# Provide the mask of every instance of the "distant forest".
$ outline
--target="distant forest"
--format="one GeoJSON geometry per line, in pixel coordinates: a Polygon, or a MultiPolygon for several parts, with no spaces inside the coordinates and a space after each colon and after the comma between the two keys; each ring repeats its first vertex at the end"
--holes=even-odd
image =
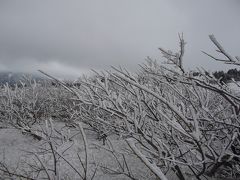
{"type": "MultiPolygon", "coordinates": [[[[240,70],[237,70],[236,68],[234,69],[230,69],[226,72],[222,70],[220,71],[216,71],[211,74],[217,79],[220,79],[221,82],[227,83],[231,81],[233,78],[236,81],[240,81],[240,70]]],[[[198,76],[199,74],[198,72],[194,72],[193,74],[194,76],[198,76]]],[[[207,71],[206,73],[208,73],[207,71]]]]}
{"type": "Polygon", "coordinates": [[[221,81],[226,82],[224,83],[231,81],[233,78],[236,81],[240,81],[240,70],[238,70],[235,68],[236,69],[231,69],[226,72],[222,71],[216,71],[213,73],[214,77],[218,79],[221,78],[221,81]]]}

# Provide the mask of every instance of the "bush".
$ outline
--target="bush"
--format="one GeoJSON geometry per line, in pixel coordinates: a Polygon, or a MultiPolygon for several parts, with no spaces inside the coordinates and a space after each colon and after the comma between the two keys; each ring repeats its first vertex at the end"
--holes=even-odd
{"type": "MultiPolygon", "coordinates": [[[[186,173],[190,174],[196,178],[201,179],[208,176],[227,177],[239,178],[240,143],[239,128],[240,97],[233,93],[227,84],[220,83],[220,80],[205,72],[198,72],[200,76],[195,76],[184,69],[183,64],[184,47],[185,43],[181,35],[180,40],[180,51],[176,53],[159,48],[166,60],[166,63],[174,66],[162,66],[149,58],[146,64],[141,65],[141,69],[139,73],[133,75],[126,70],[113,68],[114,72],[107,72],[97,73],[94,81],[86,79],[80,82],[82,85],[80,89],[74,90],[82,104],[81,114],[80,115],[87,123],[108,135],[117,134],[125,138],[135,155],[143,161],[157,177],[165,179],[168,172],[174,172],[180,180],[186,179],[186,173]]],[[[222,48],[213,35],[209,36],[221,54],[225,55],[226,60],[220,60],[206,53],[214,59],[238,66],[238,58],[234,59],[222,48]]]]}
{"type": "MultiPolygon", "coordinates": [[[[41,137],[47,145],[53,161],[50,165],[54,170],[49,172],[46,164],[42,163],[41,156],[36,156],[41,167],[41,172],[45,172],[44,177],[48,178],[57,177],[58,171],[57,161],[60,159],[69,165],[71,170],[79,175],[83,179],[87,179],[88,165],[87,156],[89,152],[82,126],[79,130],[78,121],[84,122],[93,129],[108,147],[102,146],[100,147],[113,155],[118,168],[100,166],[104,171],[114,174],[121,174],[131,179],[136,179],[136,174],[132,173],[133,166],[129,166],[126,154],[118,152],[109,140],[111,136],[124,140],[128,147],[128,154],[140,161],[152,172],[147,179],[153,176],[165,180],[169,175],[174,173],[178,179],[183,180],[192,177],[199,180],[211,177],[229,177],[237,179],[240,177],[240,123],[239,119],[240,109],[240,98],[228,85],[209,73],[200,71],[196,73],[187,72],[183,65],[183,59],[185,44],[183,36],[179,35],[180,49],[177,53],[160,48],[162,54],[166,61],[164,66],[148,57],[145,64],[140,65],[140,70],[134,74],[124,69],[112,67],[112,71],[101,72],[90,78],[81,78],[77,85],[64,83],[43,72],[62,86],[49,90],[36,89],[36,84],[31,84],[30,88],[16,89],[11,92],[7,86],[3,92],[4,99],[1,104],[4,110],[0,112],[7,116],[10,122],[16,121],[17,125],[25,127],[35,123],[35,121],[27,121],[29,112],[39,113],[42,104],[48,115],[52,117],[55,112],[60,119],[62,109],[66,120],[71,122],[85,138],[85,165],[79,157],[83,170],[83,175],[75,166],[56,150],[60,145],[52,141],[52,132],[60,135],[59,139],[64,139],[63,134],[51,125],[50,130],[44,131],[41,137]],[[41,97],[39,91],[45,91],[41,97]]],[[[217,48],[220,53],[224,55],[227,59],[219,59],[205,52],[204,53],[218,61],[239,66],[239,57],[234,58],[225,51],[212,34],[209,38],[217,48]]],[[[98,166],[94,166],[93,178],[98,166]]]]}

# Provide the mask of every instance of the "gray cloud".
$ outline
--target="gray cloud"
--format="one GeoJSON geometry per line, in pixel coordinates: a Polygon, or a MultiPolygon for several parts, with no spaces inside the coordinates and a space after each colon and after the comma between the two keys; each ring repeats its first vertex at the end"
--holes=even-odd
{"type": "Polygon", "coordinates": [[[41,68],[64,75],[67,74],[78,75],[77,71],[84,72],[91,68],[100,69],[106,69],[111,65],[121,65],[133,70],[139,62],[143,62],[146,56],[152,56],[153,58],[162,59],[157,48],[161,46],[172,49],[176,49],[178,42],[177,32],[184,32],[187,43],[186,56],[185,64],[187,68],[192,68],[196,66],[203,66],[210,69],[222,68],[222,65],[214,62],[210,60],[199,51],[204,50],[213,52],[213,47],[206,36],[213,33],[233,55],[239,55],[240,35],[239,37],[240,27],[239,21],[240,13],[240,3],[236,0],[182,0],[181,2],[177,0],[153,0],[149,1],[141,0],[91,0],[87,1],[81,0],[72,0],[68,1],[62,0],[41,1],[23,0],[2,0],[0,3],[0,70],[26,71],[33,72],[41,68]]]}

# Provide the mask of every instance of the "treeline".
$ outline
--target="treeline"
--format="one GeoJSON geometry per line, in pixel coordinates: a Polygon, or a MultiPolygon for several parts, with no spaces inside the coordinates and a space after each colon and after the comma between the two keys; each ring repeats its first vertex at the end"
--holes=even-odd
{"type": "Polygon", "coordinates": [[[238,70],[235,68],[236,69],[231,69],[226,72],[222,71],[217,71],[213,72],[213,76],[218,79],[222,78],[221,79],[221,81],[226,83],[231,81],[233,79],[236,81],[240,81],[240,70],[238,70]]]}
{"type": "MultiPolygon", "coordinates": [[[[236,81],[240,81],[240,70],[237,70],[236,68],[234,69],[230,69],[226,72],[222,70],[220,71],[216,71],[211,74],[217,79],[220,79],[220,81],[225,83],[230,82],[233,78],[236,81]]],[[[193,76],[199,76],[200,74],[199,72],[195,72],[194,71],[193,76]]],[[[210,73],[209,72],[205,72],[206,75],[210,73]]]]}

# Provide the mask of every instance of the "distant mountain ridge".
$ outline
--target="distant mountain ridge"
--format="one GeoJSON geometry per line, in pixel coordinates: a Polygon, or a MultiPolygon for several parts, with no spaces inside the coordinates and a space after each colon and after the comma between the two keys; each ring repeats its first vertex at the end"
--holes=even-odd
{"type": "Polygon", "coordinates": [[[38,81],[41,80],[43,80],[43,78],[37,75],[26,73],[9,72],[0,72],[0,85],[3,85],[7,83],[10,85],[13,85],[20,82],[22,79],[23,81],[23,77],[25,76],[29,77],[28,76],[38,81]]]}

